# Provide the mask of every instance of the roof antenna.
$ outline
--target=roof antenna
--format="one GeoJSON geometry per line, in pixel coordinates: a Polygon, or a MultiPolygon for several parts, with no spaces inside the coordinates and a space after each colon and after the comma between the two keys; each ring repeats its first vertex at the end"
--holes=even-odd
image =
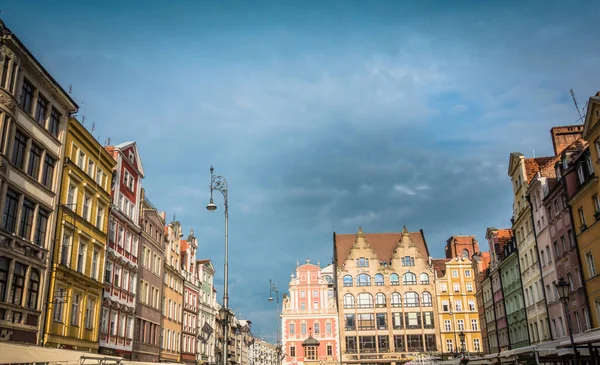
{"type": "Polygon", "coordinates": [[[72,85],[69,85],[69,87],[68,94],[72,94],[72,85]]]}
{"type": "Polygon", "coordinates": [[[574,92],[573,89],[570,89],[570,93],[574,103],[576,109],[578,113],[579,117],[578,121],[582,121],[584,118],[578,104],[578,102],[574,92]]]}

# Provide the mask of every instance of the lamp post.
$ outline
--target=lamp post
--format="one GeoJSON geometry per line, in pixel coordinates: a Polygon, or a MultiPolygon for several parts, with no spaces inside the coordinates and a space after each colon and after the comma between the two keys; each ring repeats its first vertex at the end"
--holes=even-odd
{"type": "Polygon", "coordinates": [[[223,336],[224,334],[223,349],[223,365],[227,365],[228,335],[229,310],[228,303],[228,225],[228,187],[227,180],[222,176],[218,175],[214,175],[214,169],[212,165],[210,168],[211,175],[210,194],[210,199],[209,203],[206,207],[208,211],[215,211],[218,207],[214,204],[213,197],[213,191],[217,191],[221,192],[224,198],[225,230],[225,244],[224,267],[224,289],[222,313],[224,317],[223,323],[224,329],[223,336]]]}
{"type": "Polygon", "coordinates": [[[461,364],[466,364],[470,361],[469,360],[466,355],[466,349],[465,334],[461,329],[461,331],[458,336],[459,336],[460,343],[461,347],[460,352],[461,350],[461,364]]]}
{"type": "Polygon", "coordinates": [[[574,352],[574,363],[578,365],[578,355],[576,346],[574,341],[572,329],[571,320],[569,313],[568,307],[570,290],[570,283],[566,281],[563,277],[560,277],[558,283],[555,283],[555,286],[558,292],[560,299],[563,304],[565,312],[565,316],[567,317],[567,323],[571,345],[574,352]]]}
{"type": "Polygon", "coordinates": [[[270,279],[270,294],[268,298],[269,302],[273,302],[274,298],[273,297],[273,293],[275,294],[277,309],[277,317],[276,346],[276,354],[277,358],[276,360],[276,364],[281,364],[281,350],[282,352],[280,337],[280,312],[281,314],[280,306],[279,293],[277,288],[275,284],[270,279]]]}

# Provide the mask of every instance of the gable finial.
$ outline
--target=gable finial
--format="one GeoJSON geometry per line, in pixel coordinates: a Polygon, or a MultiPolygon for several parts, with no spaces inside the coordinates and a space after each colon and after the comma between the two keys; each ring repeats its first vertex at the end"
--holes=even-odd
{"type": "Polygon", "coordinates": [[[359,227],[358,234],[357,232],[357,237],[363,237],[364,239],[364,233],[362,227],[359,227]]]}
{"type": "Polygon", "coordinates": [[[406,226],[404,226],[403,229],[402,234],[404,235],[408,235],[409,233],[409,232],[406,226]]]}

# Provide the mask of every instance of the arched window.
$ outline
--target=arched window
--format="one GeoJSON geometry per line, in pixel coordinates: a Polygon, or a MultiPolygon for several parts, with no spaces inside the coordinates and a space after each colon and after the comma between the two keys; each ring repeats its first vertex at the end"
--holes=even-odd
{"type": "Polygon", "coordinates": [[[10,260],[4,257],[0,257],[0,302],[5,302],[7,298],[6,291],[7,293],[8,274],[9,270],[10,260]]]}
{"type": "Polygon", "coordinates": [[[29,285],[28,289],[27,300],[27,307],[31,309],[37,309],[37,305],[39,292],[39,286],[40,280],[39,273],[36,269],[32,269],[30,273],[29,285]]]}
{"type": "Polygon", "coordinates": [[[390,284],[393,285],[399,285],[399,278],[398,274],[394,273],[393,272],[390,276],[390,284]]]}
{"type": "Polygon", "coordinates": [[[383,286],[384,284],[384,279],[383,275],[378,273],[378,274],[375,275],[375,285],[378,286],[383,286]]]}
{"type": "Polygon", "coordinates": [[[469,251],[466,249],[465,248],[462,252],[462,257],[465,258],[469,258],[469,251]]]}
{"type": "Polygon", "coordinates": [[[417,293],[415,292],[406,292],[404,295],[404,303],[405,307],[418,307],[419,305],[419,297],[417,293]]]}
{"type": "Polygon", "coordinates": [[[371,278],[368,274],[364,274],[364,273],[358,275],[356,280],[357,282],[357,286],[370,286],[371,284],[371,278]]]}
{"type": "Polygon", "coordinates": [[[354,298],[352,294],[345,294],[344,297],[344,308],[354,308],[355,304],[354,298]]]}
{"type": "Polygon", "coordinates": [[[325,279],[328,284],[332,284],[333,282],[332,278],[330,277],[332,276],[326,275],[324,277],[325,279]]]}
{"type": "Polygon", "coordinates": [[[402,307],[402,300],[401,296],[398,292],[394,292],[391,296],[391,303],[392,307],[402,307]]]}
{"type": "Polygon", "coordinates": [[[428,292],[423,292],[422,295],[422,306],[425,307],[431,307],[432,305],[432,297],[430,293],[428,292]]]}
{"type": "Polygon", "coordinates": [[[23,292],[25,280],[25,273],[26,269],[25,266],[18,262],[16,262],[14,268],[13,277],[13,281],[11,289],[12,303],[20,306],[22,303],[23,292]]]}
{"type": "Polygon", "coordinates": [[[352,276],[348,275],[345,275],[343,278],[343,286],[345,287],[349,287],[353,286],[353,281],[352,276]]]}
{"type": "Polygon", "coordinates": [[[420,283],[423,284],[429,284],[429,275],[426,273],[421,273],[420,276],[420,283]]]}
{"type": "Polygon", "coordinates": [[[385,307],[386,305],[386,297],[384,293],[377,293],[376,296],[376,307],[385,307]]]}
{"type": "Polygon", "coordinates": [[[369,293],[360,293],[357,298],[358,303],[357,304],[357,308],[373,308],[373,296],[369,293]]]}
{"type": "Polygon", "coordinates": [[[416,285],[417,283],[416,275],[414,273],[408,272],[403,275],[403,285],[416,285]]]}

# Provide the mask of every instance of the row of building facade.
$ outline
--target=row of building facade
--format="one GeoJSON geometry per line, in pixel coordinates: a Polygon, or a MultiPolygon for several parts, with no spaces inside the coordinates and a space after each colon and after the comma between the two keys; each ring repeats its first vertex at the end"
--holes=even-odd
{"type": "Polygon", "coordinates": [[[364,363],[399,364],[426,354],[432,358],[445,359],[468,355],[476,359],[473,363],[538,361],[550,363],[573,359],[576,353],[580,363],[596,363],[600,357],[596,344],[600,342],[600,281],[597,269],[600,252],[600,183],[600,93],[590,98],[584,124],[554,127],[550,133],[554,151],[553,156],[527,158],[521,153],[510,153],[508,173],[514,196],[512,226],[507,228],[487,228],[486,239],[489,250],[482,252],[474,236],[451,236],[446,243],[446,259],[431,258],[423,232],[377,233],[333,234],[334,261],[325,268],[309,263],[299,265],[292,276],[282,310],[282,343],[285,364],[296,365],[318,361],[328,363],[359,364],[364,363]],[[561,295],[559,283],[568,285],[567,295],[561,295]]]}
{"type": "Polygon", "coordinates": [[[103,146],[76,118],[78,105],[9,29],[0,20],[0,209],[3,213],[0,229],[0,342],[49,347],[112,355],[139,362],[203,363],[214,364],[221,358],[223,330],[230,331],[229,359],[231,363],[254,364],[254,358],[264,359],[269,364],[276,362],[274,346],[251,336],[250,321],[239,320],[234,316],[223,327],[213,284],[215,269],[209,259],[197,260],[198,241],[192,229],[186,239],[181,224],[156,208],[147,197],[142,185],[145,174],[136,142],[103,146]]]}

